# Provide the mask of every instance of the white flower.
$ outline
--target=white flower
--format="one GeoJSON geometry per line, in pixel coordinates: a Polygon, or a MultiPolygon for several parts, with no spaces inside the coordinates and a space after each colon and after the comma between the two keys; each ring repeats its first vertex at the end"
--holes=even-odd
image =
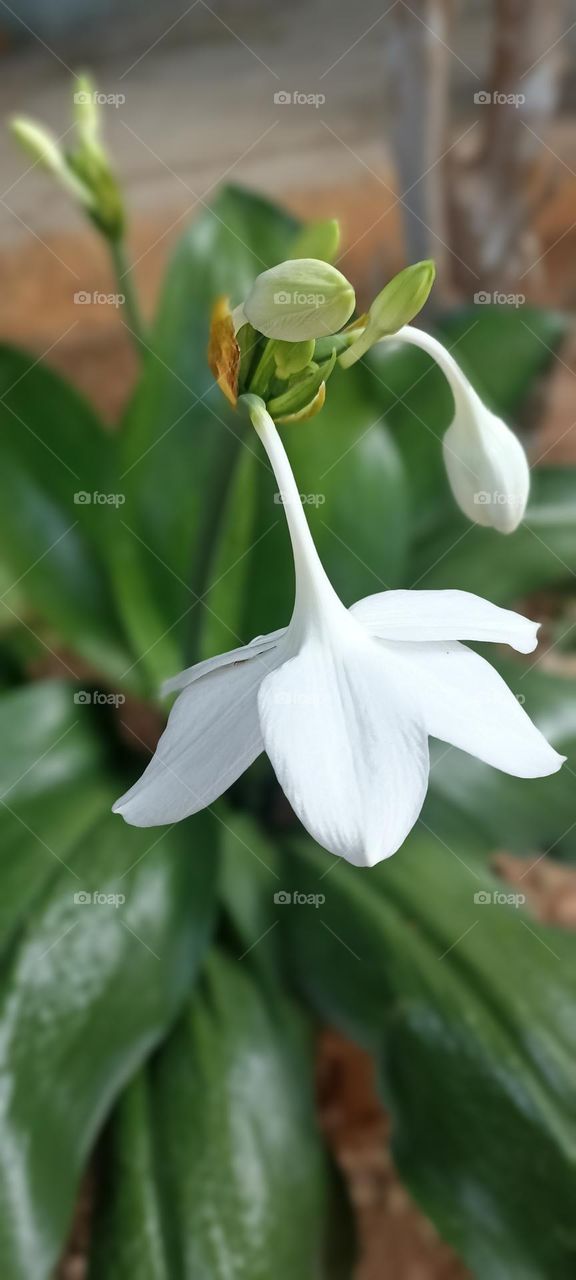
{"type": "Polygon", "coordinates": [[[336,595],[322,567],[305,518],[292,471],[274,423],[257,397],[247,397],[253,422],[269,456],[283,501],[293,546],[296,578],[295,607],[288,627],[186,670],[167,683],[165,691],[180,691],[155,755],[139,781],[114,806],[130,824],[144,826],[175,822],[213,803],[265,749],[290,803],[306,828],[320,844],[356,865],[372,865],[395,852],[415,823],[425,798],[429,772],[428,735],[440,738],[515,776],[531,777],[554,773],[564,761],[537,730],[505,683],[486,661],[460,643],[461,638],[507,643],[524,653],[535,649],[537,624],[462,591],[390,591],[363,599],[348,612],[336,595]]]}
{"type": "Polygon", "coordinates": [[[528,462],[522,444],[504,422],[487,408],[447,349],[428,333],[407,325],[392,338],[383,341],[402,340],[418,346],[432,356],[448,380],[454,400],[455,410],[453,419],[444,436],[443,447],[444,459],[451,487],[457,502],[469,519],[480,525],[492,527],[502,533],[512,533],[521,522],[527,505],[530,483],[528,462]]]}

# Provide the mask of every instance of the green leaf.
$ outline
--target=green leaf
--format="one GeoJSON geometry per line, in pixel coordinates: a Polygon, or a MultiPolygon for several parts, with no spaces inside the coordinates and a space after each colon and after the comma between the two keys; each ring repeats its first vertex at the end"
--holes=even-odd
{"type": "Polygon", "coordinates": [[[452,849],[428,834],[412,836],[394,858],[363,874],[332,859],[308,842],[293,842],[284,863],[288,886],[302,894],[324,894],[324,904],[282,907],[297,976],[321,1015],[371,1048],[380,1064],[384,1096],[392,1114],[393,1154],[403,1177],[424,1208],[480,1280],[568,1280],[576,1264],[576,1229],[573,1207],[576,1190],[576,1089],[573,1066],[576,1049],[576,938],[539,925],[520,909],[494,901],[493,894],[510,889],[492,878],[473,849],[462,841],[452,849]]]}
{"type": "Polygon", "coordinates": [[[340,228],[337,219],[328,219],[306,224],[289,247],[288,256],[291,259],[306,258],[318,258],[330,263],[336,258],[340,242],[340,228]]]}
{"type": "Polygon", "coordinates": [[[35,910],[0,979],[0,1068],[5,1085],[0,1104],[0,1142],[9,1157],[0,1168],[0,1252],[2,1276],[9,1280],[48,1280],[69,1226],[79,1177],[95,1137],[116,1096],[169,1028],[183,1002],[206,946],[214,913],[215,867],[212,830],[207,819],[169,830],[152,840],[149,832],[129,827],[109,814],[93,828],[35,910]],[[86,895],[123,895],[115,906],[99,897],[81,900],[86,895]]]}
{"type": "MultiPolygon", "coordinates": [[[[107,674],[118,677],[128,665],[128,650],[116,613],[107,574],[108,550],[121,527],[122,506],[117,504],[112,458],[112,442],[87,404],[66,382],[31,357],[2,345],[0,349],[0,427],[2,434],[2,467],[0,471],[0,555],[3,590],[1,609],[5,620],[19,621],[23,603],[39,617],[40,625],[53,628],[60,643],[65,642],[107,674]]],[[[25,624],[38,627],[26,613],[25,624]]]]}
{"type": "Polygon", "coordinates": [[[438,525],[440,516],[452,511],[454,504],[443,462],[441,439],[452,413],[452,398],[447,382],[434,362],[419,349],[399,343],[387,343],[374,348],[361,365],[366,393],[372,397],[375,419],[380,415],[394,439],[403,460],[409,485],[410,525],[413,531],[424,536],[438,525]]]}
{"type": "Polygon", "coordinates": [[[225,824],[222,832],[221,869],[219,881],[219,895],[222,906],[233,929],[240,953],[251,952],[251,964],[257,968],[262,981],[277,977],[279,960],[279,940],[275,930],[277,922],[274,906],[274,895],[281,887],[281,879],[278,868],[278,850],[251,814],[239,811],[226,810],[225,824]],[[252,944],[258,939],[257,948],[252,944]]]}
{"type": "MultiPolygon", "coordinates": [[[[240,452],[230,486],[228,501],[224,512],[220,511],[221,525],[214,537],[211,556],[204,555],[204,578],[203,603],[191,615],[191,638],[190,653],[195,657],[200,646],[202,656],[209,656],[243,643],[242,629],[247,593],[250,589],[251,557],[254,543],[258,536],[254,533],[257,516],[260,478],[261,473],[266,478],[265,464],[261,456],[258,442],[250,424],[246,424],[245,446],[240,452]]],[[[200,572],[197,581],[201,585],[200,572]]]]}
{"type": "Polygon", "coordinates": [[[314,1124],[310,1048],[292,1008],[280,992],[272,1005],[263,997],[247,965],[214,952],[195,997],[167,1043],[124,1095],[110,1128],[105,1177],[102,1183],[103,1203],[95,1224],[95,1259],[91,1280],[264,1280],[319,1279],[321,1268],[324,1168],[314,1124]]]}
{"type": "Polygon", "coordinates": [[[421,541],[415,553],[413,571],[419,587],[433,589],[460,588],[475,592],[496,602],[509,604],[526,593],[554,586],[572,585],[576,568],[576,507],[574,501],[576,467],[536,469],[533,473],[531,495],[524,520],[515,533],[505,536],[472,524],[456,513],[435,536],[421,541]]]}
{"type": "Polygon", "coordinates": [[[221,507],[227,497],[221,483],[221,455],[234,445],[233,412],[215,386],[206,361],[211,309],[220,294],[230,295],[233,306],[242,301],[257,274],[283,258],[296,229],[296,222],[267,202],[236,188],[223,188],[210,207],[196,218],[178,245],[167,274],[142,378],[126,415],[122,433],[121,483],[126,493],[123,538],[116,548],[116,590],[136,650],[154,684],[183,665],[191,612],[198,606],[194,584],[197,572],[193,552],[210,504],[221,507]]]}
{"type": "Polygon", "coordinates": [[[62,870],[75,848],[98,816],[110,804],[110,788],[103,771],[103,753],[93,717],[74,702],[75,687],[60,681],[46,681],[6,692],[0,699],[0,945],[3,949],[13,938],[27,911],[49,882],[62,870]]]}

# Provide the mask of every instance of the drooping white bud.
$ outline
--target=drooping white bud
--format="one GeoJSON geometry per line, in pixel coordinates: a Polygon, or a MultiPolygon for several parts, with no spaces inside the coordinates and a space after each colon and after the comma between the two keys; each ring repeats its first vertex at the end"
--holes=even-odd
{"type": "Polygon", "coordinates": [[[440,342],[427,333],[407,325],[395,337],[418,346],[432,356],[444,374],[451,388],[455,407],[454,417],[444,436],[443,451],[448,478],[457,503],[470,520],[480,525],[493,528],[502,533],[512,533],[521,522],[527,505],[530,483],[528,460],[520,441],[505,423],[486,406],[452,356],[440,342]]]}

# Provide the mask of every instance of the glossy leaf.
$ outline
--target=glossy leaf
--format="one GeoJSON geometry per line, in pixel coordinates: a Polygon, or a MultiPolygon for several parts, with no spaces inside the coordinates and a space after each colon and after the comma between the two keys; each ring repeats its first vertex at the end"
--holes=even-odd
{"type": "Polygon", "coordinates": [[[48,624],[59,638],[102,670],[116,677],[125,670],[129,652],[116,613],[107,575],[107,552],[121,525],[121,507],[117,502],[112,457],[112,442],[86,402],[62,379],[29,356],[4,346],[0,350],[0,427],[2,434],[2,466],[0,470],[0,533],[3,592],[1,606],[6,619],[19,620],[23,604],[39,618],[36,624],[26,613],[25,622],[36,630],[48,624]]]}
{"type": "Polygon", "coordinates": [[[60,681],[46,681],[5,692],[0,701],[0,948],[11,941],[26,912],[38,898],[47,883],[59,874],[94,821],[109,806],[110,790],[104,774],[103,751],[93,716],[74,702],[75,687],[60,681]]]}
{"type": "Polygon", "coordinates": [[[221,868],[219,880],[219,897],[227,919],[232,929],[235,943],[239,954],[250,953],[251,965],[258,969],[261,981],[276,980],[280,959],[280,940],[276,931],[277,919],[274,904],[274,894],[280,890],[282,882],[278,866],[278,849],[252,815],[243,811],[226,810],[221,845],[221,868]]]}
{"type": "Polygon", "coordinates": [[[287,887],[302,894],[324,894],[322,904],[283,907],[283,920],[289,933],[295,970],[303,987],[322,1016],[371,1047],[380,1065],[384,1096],[392,1114],[393,1151],[403,1179],[479,1280],[538,1280],[548,1276],[569,1277],[576,1263],[576,1231],[573,1208],[576,1185],[576,1090],[573,1067],[576,1044],[576,938],[539,925],[519,908],[501,904],[493,895],[511,888],[496,881],[464,840],[452,849],[427,834],[412,837],[393,859],[362,875],[303,841],[291,845],[284,864],[287,887]]]}
{"type": "Polygon", "coordinates": [[[108,815],[95,826],[33,912],[0,980],[0,1071],[4,1084],[0,1106],[0,1137],[4,1158],[0,1166],[0,1271],[7,1280],[48,1280],[69,1226],[79,1177],[97,1132],[118,1093],[169,1028],[184,999],[205,948],[213,918],[215,865],[212,832],[202,819],[154,838],[108,815]],[[108,895],[122,895],[112,905],[108,895]]]}
{"type": "Polygon", "coordinates": [[[91,1280],[265,1280],[318,1279],[321,1274],[322,1222],[324,1171],[312,1110],[310,1047],[287,999],[277,992],[274,1004],[266,1002],[247,965],[214,952],[196,994],[168,1042],[125,1094],[110,1127],[102,1209],[95,1230],[96,1256],[91,1280]]]}

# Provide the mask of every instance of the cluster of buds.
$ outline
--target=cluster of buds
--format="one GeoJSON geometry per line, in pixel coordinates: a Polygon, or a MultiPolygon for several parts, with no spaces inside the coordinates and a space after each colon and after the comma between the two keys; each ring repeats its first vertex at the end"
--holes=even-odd
{"type": "Polygon", "coordinates": [[[319,258],[300,257],[281,263],[258,276],[244,302],[231,312],[227,299],[220,299],[214,308],[208,360],[220,387],[233,405],[244,392],[260,396],[274,420],[281,423],[307,420],[320,410],[324,404],[327,382],[337,362],[347,368],[376,342],[409,322],[425,302],[435,277],[432,262],[416,264],[397,275],[376,299],[367,316],[350,322],[356,303],[353,286],[336,267],[319,258]]]}
{"type": "Polygon", "coordinates": [[[448,479],[457,502],[469,519],[508,534],[518,526],[525,511],[529,488],[529,467],[521,444],[505,423],[488,409],[451,355],[436,338],[410,324],[427,301],[436,275],[432,261],[416,263],[397,274],[377,296],[366,315],[353,319],[356,302],[352,285],[326,257],[335,255],[334,223],[323,223],[307,232],[298,248],[314,247],[321,257],[296,256],[258,275],[246,299],[232,311],[226,298],[218,300],[213,312],[208,361],[221,390],[234,407],[245,395],[258,396],[276,424],[304,422],[322,410],[326,396],[326,385],[337,363],[345,370],[361,359],[378,343],[407,342],[420,347],[434,359],[449,383],[454,403],[454,416],[442,443],[448,479]]]}
{"type": "Polygon", "coordinates": [[[17,140],[34,160],[54,176],[59,183],[89,216],[101,233],[112,242],[120,242],[124,233],[125,217],[121,193],[101,138],[101,116],[95,91],[91,81],[85,76],[77,76],[74,86],[74,144],[70,147],[63,147],[54,133],[42,125],[26,117],[16,117],[11,122],[12,131],[17,140]]]}

